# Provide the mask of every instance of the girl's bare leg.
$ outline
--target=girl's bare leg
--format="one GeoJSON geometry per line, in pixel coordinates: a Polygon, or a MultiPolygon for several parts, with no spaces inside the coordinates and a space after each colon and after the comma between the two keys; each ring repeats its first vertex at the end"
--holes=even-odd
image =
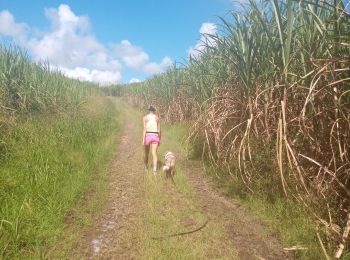
{"type": "Polygon", "coordinates": [[[148,165],[148,158],[150,147],[149,145],[144,145],[144,166],[147,171],[148,165]]]}
{"type": "Polygon", "coordinates": [[[158,144],[151,144],[151,149],[153,161],[153,172],[156,172],[157,170],[157,163],[158,161],[157,156],[157,152],[158,144]]]}

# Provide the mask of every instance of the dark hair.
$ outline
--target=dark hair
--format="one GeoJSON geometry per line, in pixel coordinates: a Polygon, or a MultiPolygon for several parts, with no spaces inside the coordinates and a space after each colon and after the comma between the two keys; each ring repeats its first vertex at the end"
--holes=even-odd
{"type": "Polygon", "coordinates": [[[152,105],[151,104],[148,108],[148,112],[149,111],[155,112],[156,110],[156,108],[152,105]]]}

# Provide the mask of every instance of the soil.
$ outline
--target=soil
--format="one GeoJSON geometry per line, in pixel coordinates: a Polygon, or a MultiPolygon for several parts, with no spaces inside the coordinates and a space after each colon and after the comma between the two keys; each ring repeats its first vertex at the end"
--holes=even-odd
{"type": "MultiPolygon", "coordinates": [[[[79,243],[70,254],[71,258],[96,259],[143,259],[141,250],[140,239],[136,234],[138,220],[142,215],[144,196],[144,177],[145,173],[142,167],[142,146],[135,127],[135,123],[131,122],[126,125],[122,136],[117,148],[117,154],[111,165],[109,173],[110,181],[106,205],[100,216],[83,235],[79,243]]],[[[187,159],[180,151],[176,151],[178,159],[177,163],[181,164],[182,169],[186,172],[187,180],[194,191],[197,202],[203,214],[207,216],[210,225],[219,225],[224,227],[225,237],[222,245],[233,245],[237,252],[239,259],[286,259],[290,258],[283,251],[283,246],[277,236],[269,231],[264,225],[247,210],[231,199],[224,196],[214,187],[214,180],[203,174],[202,169],[187,159]]],[[[184,217],[182,222],[184,230],[192,228],[194,223],[191,219],[184,217]]],[[[94,196],[91,192],[87,198],[94,196]]]]}
{"type": "Polygon", "coordinates": [[[72,257],[82,257],[86,259],[125,259],[138,258],[139,251],[138,242],[130,231],[136,224],[137,215],[142,211],[141,203],[143,192],[143,178],[139,171],[135,171],[129,161],[140,160],[140,158],[135,158],[135,150],[137,145],[133,136],[133,127],[132,123],[128,123],[125,128],[117,148],[117,154],[111,165],[109,173],[110,177],[109,191],[105,208],[101,216],[84,235],[79,244],[72,252],[72,257]]]}
{"type": "Polygon", "coordinates": [[[226,197],[214,188],[214,180],[209,177],[204,175],[202,169],[193,165],[192,163],[187,161],[186,166],[188,168],[189,176],[189,181],[196,193],[200,205],[203,211],[210,217],[211,221],[218,222],[224,225],[228,239],[232,240],[238,253],[238,258],[243,259],[287,259],[291,258],[283,251],[283,246],[276,235],[269,233],[264,225],[247,210],[242,207],[236,202],[226,197]]]}

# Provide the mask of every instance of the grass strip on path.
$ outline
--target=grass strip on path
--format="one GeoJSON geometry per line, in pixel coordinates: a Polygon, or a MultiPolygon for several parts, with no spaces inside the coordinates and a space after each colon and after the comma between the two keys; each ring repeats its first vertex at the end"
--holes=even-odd
{"type": "MultiPolygon", "coordinates": [[[[133,258],[138,259],[258,259],[260,257],[267,257],[273,259],[285,259],[282,251],[282,247],[277,238],[267,232],[257,219],[250,216],[248,212],[242,209],[230,200],[220,195],[203,174],[202,168],[186,158],[186,150],[183,142],[186,135],[186,125],[168,125],[162,121],[162,141],[158,151],[158,159],[163,162],[163,156],[168,149],[177,155],[176,172],[173,183],[170,179],[166,179],[160,170],[155,177],[151,171],[146,172],[143,168],[142,121],[143,113],[116,98],[117,108],[120,112],[121,124],[124,128],[121,133],[116,155],[111,164],[107,178],[109,183],[105,189],[97,191],[106,194],[99,202],[101,214],[97,218],[90,222],[86,232],[81,232],[80,247],[77,242],[77,250],[67,255],[76,258],[111,259],[133,258]]],[[[90,215],[94,214],[93,210],[90,215]]]]}
{"type": "Polygon", "coordinates": [[[186,131],[186,127],[179,125],[168,125],[162,121],[162,137],[161,144],[158,151],[158,160],[163,161],[163,155],[169,150],[174,152],[177,157],[176,173],[174,177],[175,186],[170,179],[165,178],[164,174],[159,170],[156,177],[150,171],[146,173],[143,171],[142,154],[142,114],[135,111],[129,115],[130,120],[136,120],[135,123],[136,142],[140,142],[140,148],[136,152],[135,161],[129,160],[134,166],[134,170],[139,172],[140,176],[144,177],[144,197],[142,202],[143,206],[143,212],[139,217],[137,230],[140,241],[140,251],[143,259],[211,259],[215,258],[230,259],[236,259],[236,253],[232,245],[226,247],[227,243],[223,226],[218,223],[213,223],[198,205],[196,196],[186,177],[188,170],[184,165],[186,152],[184,148],[183,141],[186,131]],[[190,232],[199,228],[205,224],[208,223],[204,227],[197,231],[189,234],[177,235],[175,234],[190,232]],[[153,239],[166,236],[168,238],[160,239],[153,239]]]}

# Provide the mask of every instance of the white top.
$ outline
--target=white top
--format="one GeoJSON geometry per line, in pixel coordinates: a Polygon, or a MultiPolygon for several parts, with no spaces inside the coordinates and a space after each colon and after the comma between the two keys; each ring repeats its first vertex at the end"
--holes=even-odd
{"type": "Polygon", "coordinates": [[[146,118],[146,132],[158,132],[157,116],[154,114],[148,114],[146,118]]]}

